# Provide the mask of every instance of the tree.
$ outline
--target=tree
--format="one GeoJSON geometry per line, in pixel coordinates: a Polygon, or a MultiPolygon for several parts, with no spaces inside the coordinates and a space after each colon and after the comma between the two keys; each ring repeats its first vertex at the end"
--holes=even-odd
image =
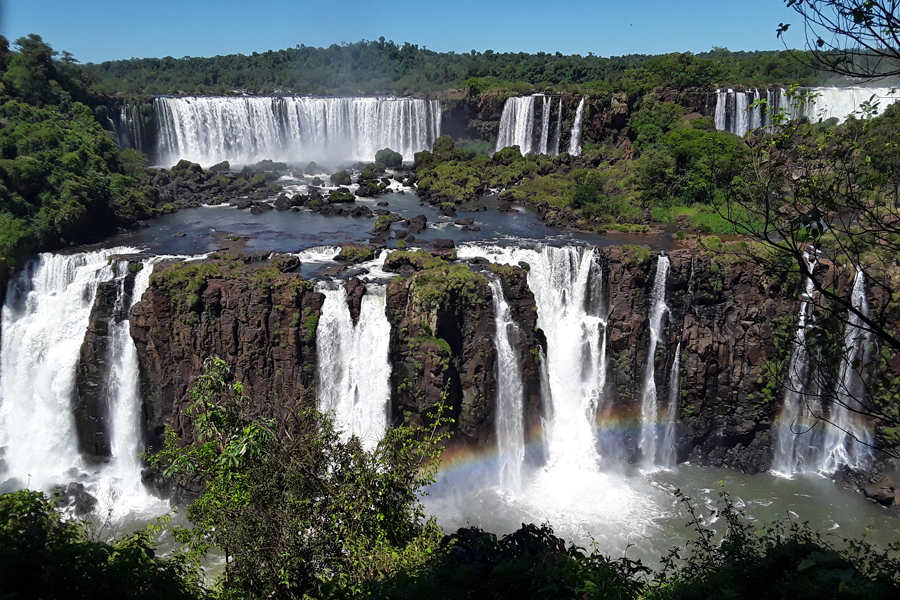
{"type": "MultiPolygon", "coordinates": [[[[871,79],[900,75],[900,3],[896,0],[785,0],[785,4],[801,16],[807,53],[794,55],[802,62],[823,71],[856,78],[871,79]]],[[[780,37],[789,29],[790,24],[781,23],[776,33],[780,37]]]]}
{"type": "MultiPolygon", "coordinates": [[[[824,421],[859,438],[858,431],[823,407],[837,406],[875,424],[881,448],[893,456],[900,456],[900,387],[897,376],[900,362],[900,283],[897,266],[900,255],[900,105],[895,105],[876,118],[873,108],[839,126],[787,121],[784,115],[775,115],[776,133],[751,140],[751,165],[742,179],[736,180],[720,210],[738,231],[760,243],[744,255],[803,291],[808,317],[800,351],[808,356],[810,380],[801,384],[796,378],[785,377],[785,384],[804,399],[811,422],[824,421]],[[857,280],[865,282],[867,305],[854,300],[853,287],[857,280]],[[853,344],[849,335],[856,335],[860,343],[853,344]]],[[[798,432],[813,428],[804,426],[798,432]]]]}
{"type": "Polygon", "coordinates": [[[421,488],[431,482],[439,460],[441,435],[434,432],[444,421],[438,414],[427,432],[406,427],[390,429],[374,451],[364,451],[358,439],[338,433],[330,419],[312,409],[300,410],[291,421],[259,418],[254,403],[242,394],[241,384],[229,382],[230,372],[224,360],[207,359],[204,371],[190,391],[193,403],[186,413],[197,436],[189,443],[173,431],[168,431],[164,450],[153,458],[155,463],[166,467],[165,473],[189,489],[199,483],[203,489],[187,509],[193,528],[179,530],[177,536],[199,555],[214,547],[221,549],[227,560],[222,585],[225,592],[270,598],[301,598],[324,583],[352,586],[418,563],[440,539],[440,530],[433,519],[427,519],[418,500],[421,488]]]}
{"type": "Polygon", "coordinates": [[[189,600],[206,597],[200,584],[201,576],[198,569],[183,556],[161,558],[156,556],[151,543],[154,529],[150,528],[118,541],[107,543],[89,539],[85,524],[61,514],[51,499],[40,492],[22,490],[0,496],[0,597],[22,599],[57,598],[85,599],[94,598],[115,598],[139,600],[189,600]]]}

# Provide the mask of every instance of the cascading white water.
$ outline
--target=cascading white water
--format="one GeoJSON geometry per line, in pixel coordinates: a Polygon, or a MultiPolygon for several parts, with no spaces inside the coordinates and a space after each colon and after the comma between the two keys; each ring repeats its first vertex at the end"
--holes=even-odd
{"type": "MultiPolygon", "coordinates": [[[[777,94],[771,90],[766,90],[767,111],[782,110],[789,120],[795,120],[805,116],[813,123],[835,118],[841,123],[851,114],[860,114],[864,104],[871,102],[875,109],[873,114],[881,114],[889,106],[900,99],[900,89],[885,87],[815,87],[799,89],[794,98],[782,87],[777,94]]],[[[747,111],[747,92],[729,90],[717,90],[716,94],[717,100],[714,115],[716,129],[722,131],[726,130],[737,135],[744,136],[748,130],[771,126],[771,115],[762,113],[757,117],[758,110],[747,111]]],[[[758,97],[759,91],[754,91],[754,98],[758,97]]]]}
{"type": "Polygon", "coordinates": [[[543,154],[549,154],[549,135],[552,99],[546,96],[542,96],[542,116],[540,142],[538,153],[543,154]]]}
{"type": "Polygon", "coordinates": [[[154,103],[159,130],[157,154],[161,164],[173,164],[183,158],[206,165],[226,160],[238,164],[250,164],[266,159],[294,162],[314,160],[321,161],[358,160],[371,161],[378,150],[388,147],[400,153],[407,160],[411,160],[415,152],[430,149],[440,133],[441,110],[439,101],[386,97],[335,98],[314,97],[156,97],[154,103]]]}
{"type": "Polygon", "coordinates": [[[544,396],[545,403],[552,405],[547,422],[546,440],[548,455],[548,469],[597,471],[599,456],[597,452],[592,429],[594,419],[601,405],[607,367],[605,316],[600,315],[600,295],[597,291],[601,284],[602,274],[593,259],[593,250],[575,247],[556,248],[547,246],[535,249],[464,245],[457,250],[460,258],[484,257],[493,262],[514,265],[524,262],[529,265],[528,281],[538,307],[538,325],[545,333],[547,340],[547,372],[549,396],[544,396]]]}
{"type": "MultiPolygon", "coordinates": [[[[841,464],[856,470],[865,469],[871,458],[870,446],[873,440],[871,426],[860,413],[867,412],[865,403],[866,391],[862,375],[868,358],[869,335],[862,327],[863,322],[859,315],[849,311],[843,339],[843,353],[835,393],[835,400],[831,405],[829,421],[826,425],[822,461],[817,469],[821,472],[834,473],[841,464]]],[[[868,303],[866,298],[865,277],[861,268],[857,267],[850,303],[862,315],[868,318],[868,303]]]]}
{"type": "Polygon", "coordinates": [[[762,127],[762,107],[760,104],[761,97],[758,89],[754,89],[750,110],[750,129],[757,130],[762,127]]]}
{"type": "Polygon", "coordinates": [[[128,306],[124,306],[126,296],[124,287],[128,261],[119,261],[119,290],[115,314],[125,314],[126,318],[110,325],[109,331],[107,389],[112,461],[101,474],[100,495],[108,493],[116,497],[116,513],[132,513],[160,503],[147,494],[142,483],[141,472],[143,465],[139,454],[144,450],[141,422],[142,398],[140,392],[140,377],[137,350],[130,333],[130,321],[127,316],[148,288],[154,266],[166,257],[155,257],[142,260],[142,269],[135,275],[132,292],[128,306]]]}
{"type": "Polygon", "coordinates": [[[560,98],[558,109],[556,128],[552,152],[553,155],[558,155],[560,152],[562,130],[563,110],[563,102],[560,98]]]}
{"type": "Polygon", "coordinates": [[[714,115],[714,121],[716,129],[720,131],[726,130],[727,126],[727,104],[728,96],[731,90],[722,90],[720,89],[716,91],[717,100],[714,115]]]}
{"type": "Polygon", "coordinates": [[[388,425],[390,400],[390,382],[391,366],[389,360],[390,325],[385,314],[386,298],[386,287],[369,284],[362,299],[358,324],[353,323],[348,304],[346,289],[342,286],[332,289],[320,287],[325,296],[316,336],[318,360],[318,405],[320,410],[333,416],[337,428],[347,436],[356,435],[365,449],[373,449],[383,437],[388,425]]]}
{"type": "Polygon", "coordinates": [[[582,137],[583,123],[582,123],[585,99],[581,98],[577,108],[571,134],[569,150],[568,153],[572,155],[580,155],[582,148],[582,137]]]}
{"type": "Polygon", "coordinates": [[[750,118],[747,92],[735,92],[735,98],[734,133],[739,136],[743,137],[749,129],[750,118]]]}
{"type": "MultiPolygon", "coordinates": [[[[798,316],[798,327],[788,369],[788,375],[782,409],[777,421],[775,450],[771,469],[774,473],[786,476],[812,468],[817,449],[816,434],[811,428],[820,429],[816,424],[817,411],[810,404],[817,396],[808,384],[808,374],[810,357],[806,342],[808,323],[812,316],[813,298],[815,291],[814,281],[810,276],[805,283],[805,288],[798,316]]],[[[810,273],[814,271],[816,264],[816,258],[804,253],[804,260],[810,273]]]]}
{"type": "Polygon", "coordinates": [[[521,487],[521,473],[525,455],[523,400],[524,390],[521,358],[519,352],[519,327],[512,318],[509,306],[505,298],[501,283],[497,278],[491,278],[489,282],[493,298],[494,312],[496,328],[494,341],[497,360],[497,380],[495,414],[495,422],[498,445],[499,480],[501,488],[517,492],[521,487]]]}
{"type": "Polygon", "coordinates": [[[521,97],[513,97],[506,100],[501,116],[500,126],[495,151],[512,146],[518,146],[523,156],[529,154],[533,151],[534,125],[534,106],[536,96],[525,96],[521,97]]]}
{"type": "Polygon", "coordinates": [[[677,460],[675,449],[675,438],[680,398],[680,340],[676,347],[675,356],[669,377],[669,400],[666,415],[666,421],[664,437],[659,452],[659,465],[665,467],[675,467],[677,460]]]}
{"type": "Polygon", "coordinates": [[[649,318],[649,331],[650,337],[648,349],[648,356],[641,396],[641,415],[642,419],[641,434],[639,445],[642,455],[642,463],[646,466],[651,466],[657,464],[658,432],[658,418],[657,391],[655,379],[655,359],[657,347],[662,334],[663,318],[668,310],[666,303],[666,289],[670,262],[667,256],[660,254],[657,263],[657,269],[651,296],[651,302],[649,318]]]}
{"type": "Polygon", "coordinates": [[[45,490],[77,479],[85,465],[78,448],[73,413],[77,363],[97,289],[100,283],[113,279],[114,271],[108,260],[110,256],[137,252],[134,248],[114,248],[107,250],[70,255],[44,254],[31,262],[10,282],[2,315],[2,347],[0,351],[0,447],[5,447],[3,480],[15,480],[11,486],[45,490]]]}

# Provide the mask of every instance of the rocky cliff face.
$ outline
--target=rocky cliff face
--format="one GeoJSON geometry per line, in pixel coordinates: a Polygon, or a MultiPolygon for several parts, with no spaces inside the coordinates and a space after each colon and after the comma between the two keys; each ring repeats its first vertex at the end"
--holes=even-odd
{"type": "MultiPolygon", "coordinates": [[[[750,473],[769,469],[773,446],[772,426],[784,395],[771,375],[783,375],[792,346],[800,298],[797,284],[768,275],[755,264],[696,249],[671,251],[663,334],[655,355],[655,380],[661,405],[668,401],[676,350],[680,347],[677,459],[695,464],[737,468],[750,473]]],[[[217,355],[230,362],[249,395],[261,403],[260,410],[274,416],[285,415],[299,405],[314,405],[317,366],[316,329],[324,297],[296,273],[296,259],[288,257],[247,265],[240,258],[215,257],[194,263],[163,263],[157,266],[148,291],[132,311],[131,326],[140,361],[149,441],[155,445],[166,424],[186,433],[180,412],[188,405],[187,391],[208,356],[217,355]]],[[[455,443],[470,446],[495,445],[494,413],[497,379],[494,311],[489,278],[498,278],[523,337],[519,348],[524,369],[526,430],[539,431],[542,413],[538,357],[544,342],[526,272],[522,268],[491,265],[477,259],[465,264],[423,252],[394,252],[385,267],[403,273],[388,284],[386,310],[391,327],[392,423],[429,423],[436,403],[444,401],[454,419],[455,443]]],[[[611,418],[635,424],[615,441],[622,459],[635,458],[642,383],[648,362],[648,316],[658,257],[645,249],[610,247],[597,253],[603,272],[603,302],[608,311],[608,371],[605,408],[598,422],[611,418]]],[[[106,323],[113,319],[115,290],[99,290],[79,373],[79,431],[85,453],[102,459],[110,453],[103,431],[94,418],[101,408],[106,323]]],[[[350,312],[356,320],[365,288],[357,279],[346,282],[350,312]]],[[[860,488],[878,482],[871,478],[851,481],[860,488]]]]}
{"type": "Polygon", "coordinates": [[[517,268],[492,268],[485,264],[451,266],[445,263],[421,270],[407,279],[395,279],[388,288],[388,318],[391,323],[391,344],[390,359],[393,366],[393,411],[395,424],[409,423],[420,424],[428,421],[435,405],[443,400],[455,421],[456,443],[471,446],[495,444],[494,401],[496,397],[497,369],[494,339],[496,328],[492,294],[487,277],[499,277],[513,316],[524,336],[519,349],[524,370],[528,420],[533,426],[540,416],[540,382],[534,351],[537,347],[535,306],[525,272],[517,268]]]}
{"type": "MultiPolygon", "coordinates": [[[[754,264],[713,258],[695,250],[677,250],[668,255],[671,262],[667,291],[668,310],[662,339],[655,357],[655,379],[660,400],[667,401],[670,393],[670,376],[676,349],[680,342],[680,433],[677,444],[677,459],[703,465],[734,467],[752,473],[767,469],[771,458],[771,427],[780,395],[769,383],[768,372],[791,350],[776,344],[775,329],[785,316],[795,314],[799,299],[793,298],[794,290],[783,290],[754,264]]],[[[648,359],[648,321],[650,297],[658,258],[612,247],[604,252],[609,288],[610,395],[615,409],[632,415],[640,402],[641,386],[648,359]]]]}
{"type": "Polygon", "coordinates": [[[281,415],[310,400],[315,381],[316,361],[315,330],[324,297],[312,290],[312,284],[296,274],[282,272],[296,267],[298,263],[243,265],[240,261],[214,259],[198,263],[163,263],[157,266],[148,290],[131,313],[131,332],[137,348],[141,370],[147,428],[151,444],[157,444],[166,424],[189,434],[182,421],[181,411],[189,405],[187,391],[201,371],[203,360],[214,355],[224,359],[233,367],[236,379],[244,382],[246,394],[255,399],[268,414],[281,415]]]}

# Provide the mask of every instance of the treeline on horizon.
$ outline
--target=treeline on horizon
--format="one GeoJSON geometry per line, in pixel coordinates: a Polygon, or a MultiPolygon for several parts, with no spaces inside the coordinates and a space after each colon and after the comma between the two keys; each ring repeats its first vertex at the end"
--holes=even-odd
{"type": "Polygon", "coordinates": [[[815,70],[797,59],[799,51],[734,52],[718,47],[701,54],[681,53],[602,57],[545,53],[451,52],[438,52],[407,43],[400,45],[382,38],[376,41],[363,41],[320,48],[300,44],[293,48],[247,55],[237,54],[204,58],[194,57],[136,58],[84,65],[85,69],[99,78],[94,89],[105,94],[225,94],[233,92],[327,94],[428,94],[463,88],[472,79],[488,79],[495,88],[521,93],[543,90],[575,92],[602,92],[623,91],[639,94],[659,85],[708,88],[721,85],[750,86],[823,83],[815,70]]]}

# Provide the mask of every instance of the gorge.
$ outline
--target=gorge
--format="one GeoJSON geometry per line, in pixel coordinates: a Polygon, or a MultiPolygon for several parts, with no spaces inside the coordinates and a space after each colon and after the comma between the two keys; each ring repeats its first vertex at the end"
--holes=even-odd
{"type": "MultiPolygon", "coordinates": [[[[39,383],[28,396],[5,387],[0,431],[4,437],[3,487],[61,485],[97,496],[115,488],[128,511],[149,510],[158,503],[143,487],[165,487],[156,474],[127,457],[146,444],[157,447],[166,424],[190,436],[182,416],[188,388],[206,356],[217,355],[232,363],[249,396],[266,399],[264,411],[273,416],[315,403],[333,413],[340,428],[372,448],[389,424],[427,423],[434,404],[445,400],[455,421],[446,476],[438,482],[430,508],[449,524],[459,522],[460,490],[473,486],[476,505],[500,492],[514,515],[546,518],[575,539],[599,530],[615,549],[635,542],[649,559],[673,533],[649,535],[646,525],[676,516],[662,490],[673,477],[703,478],[703,465],[756,473],[774,469],[804,480],[814,473],[866,472],[878,462],[840,430],[789,438],[826,458],[782,466],[783,429],[794,426],[793,399],[768,396],[763,376],[772,365],[791,357],[790,380],[800,377],[801,354],[779,344],[775,325],[805,311],[803,299],[750,263],[723,261],[695,249],[676,249],[654,256],[632,248],[517,244],[506,247],[477,243],[458,246],[455,261],[439,254],[423,267],[423,253],[395,250],[364,264],[357,277],[312,282],[298,273],[302,263],[340,266],[337,246],[268,256],[216,254],[206,257],[146,257],[127,247],[97,253],[42,256],[14,280],[4,311],[2,352],[6,386],[25,378],[39,383]],[[58,422],[53,446],[24,419],[23,402],[43,407],[39,413],[58,422]],[[495,456],[473,481],[450,485],[463,465],[480,456],[495,456]],[[52,355],[28,342],[40,334],[67,340],[52,355]],[[590,506],[560,500],[561,492],[596,497],[590,506]],[[33,369],[52,369],[55,379],[33,374],[33,369]],[[584,519],[593,524],[585,530],[572,526],[584,519]]],[[[843,335],[845,345],[862,348],[852,324],[843,335]]],[[[864,301],[862,277],[850,284],[856,304],[864,301]]],[[[847,386],[857,385],[847,369],[860,370],[848,362],[838,377],[847,386]]],[[[853,421],[862,436],[873,436],[863,421],[853,421]]],[[[804,334],[802,318],[793,335],[804,334]]],[[[516,526],[501,519],[496,526],[516,526]]]]}

